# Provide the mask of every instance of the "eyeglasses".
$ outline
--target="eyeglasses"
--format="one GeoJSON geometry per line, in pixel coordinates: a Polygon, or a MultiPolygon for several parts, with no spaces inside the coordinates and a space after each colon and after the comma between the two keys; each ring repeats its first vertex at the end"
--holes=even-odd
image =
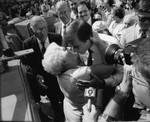
{"type": "Polygon", "coordinates": [[[127,27],[133,25],[130,23],[124,23],[127,27]]]}
{"type": "Polygon", "coordinates": [[[143,17],[137,16],[139,17],[139,21],[143,22],[147,22],[146,21],[150,22],[150,17],[143,17]]]}
{"type": "Polygon", "coordinates": [[[65,15],[70,12],[68,11],[70,10],[66,11],[58,12],[58,15],[61,16],[65,15]]]}
{"type": "Polygon", "coordinates": [[[74,2],[74,3],[69,4],[72,6],[75,5],[76,7],[77,3],[74,2]]]}
{"type": "Polygon", "coordinates": [[[42,27],[44,28],[40,28],[36,29],[37,34],[38,33],[43,32],[47,30],[47,27],[42,27]]]}

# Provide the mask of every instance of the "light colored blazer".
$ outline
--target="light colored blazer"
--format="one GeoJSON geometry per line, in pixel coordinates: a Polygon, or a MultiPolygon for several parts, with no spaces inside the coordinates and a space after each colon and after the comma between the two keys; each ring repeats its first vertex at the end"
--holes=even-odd
{"type": "MultiPolygon", "coordinates": [[[[60,21],[54,24],[55,29],[55,33],[63,35],[62,34],[62,24],[64,24],[60,21]]],[[[72,19],[65,25],[67,26],[74,20],[72,19]]]]}
{"type": "Polygon", "coordinates": [[[55,29],[55,33],[60,34],[62,33],[62,22],[58,22],[54,24],[55,29]]]}

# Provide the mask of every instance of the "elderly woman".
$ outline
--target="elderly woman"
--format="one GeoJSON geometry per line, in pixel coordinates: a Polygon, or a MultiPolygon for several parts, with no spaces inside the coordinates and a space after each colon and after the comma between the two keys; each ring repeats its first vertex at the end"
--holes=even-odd
{"type": "Polygon", "coordinates": [[[90,80],[91,76],[90,74],[91,72],[88,67],[89,66],[84,66],[80,67],[76,65],[77,59],[77,54],[76,54],[69,50],[59,46],[55,43],[51,43],[47,49],[44,55],[44,59],[42,60],[42,64],[45,70],[50,73],[57,76],[60,88],[64,95],[64,111],[66,122],[81,122],[82,115],[83,109],[82,111],[82,106],[87,102],[86,98],[84,96],[84,91],[77,88],[76,84],[78,81],[79,80],[90,80]]]}
{"type": "Polygon", "coordinates": [[[128,14],[124,16],[123,22],[124,24],[124,28],[128,28],[136,23],[136,16],[132,14],[128,14]]]}

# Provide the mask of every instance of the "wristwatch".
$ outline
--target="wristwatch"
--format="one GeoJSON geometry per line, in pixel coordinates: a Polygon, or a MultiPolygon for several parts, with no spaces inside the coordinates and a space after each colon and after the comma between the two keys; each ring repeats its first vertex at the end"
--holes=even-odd
{"type": "Polygon", "coordinates": [[[121,89],[120,85],[116,86],[115,90],[115,94],[116,92],[117,94],[122,96],[127,97],[129,96],[129,93],[127,92],[123,92],[121,89]]]}
{"type": "Polygon", "coordinates": [[[102,116],[97,119],[100,121],[108,122],[117,121],[117,119],[113,117],[108,114],[104,114],[106,113],[102,114],[102,116]]]}

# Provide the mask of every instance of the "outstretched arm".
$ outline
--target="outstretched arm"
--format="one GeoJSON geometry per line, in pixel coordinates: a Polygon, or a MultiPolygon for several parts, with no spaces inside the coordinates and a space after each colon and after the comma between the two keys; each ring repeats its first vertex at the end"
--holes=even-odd
{"type": "MultiPolygon", "coordinates": [[[[132,67],[133,66],[124,65],[124,73],[123,80],[119,86],[118,86],[116,90],[116,94],[114,96],[110,101],[106,107],[102,115],[102,117],[99,117],[98,122],[105,122],[109,120],[110,121],[117,120],[121,120],[122,118],[123,109],[126,101],[130,92],[132,88],[132,79],[130,74],[132,67]],[[119,88],[121,89],[118,89],[119,88]]],[[[86,104],[83,108],[84,115],[83,116],[83,122],[89,119],[90,120],[93,122],[96,122],[96,116],[95,116],[97,112],[95,107],[92,107],[90,113],[88,110],[86,104]]]]}
{"type": "Polygon", "coordinates": [[[104,43],[102,39],[99,37],[98,33],[94,32],[93,33],[93,37],[90,38],[91,42],[96,45],[98,50],[100,54],[101,55],[97,55],[97,56],[101,56],[101,61],[98,61],[98,59],[95,54],[94,60],[95,58],[96,62],[92,62],[94,63],[91,67],[90,65],[91,71],[91,72],[98,76],[99,78],[104,79],[110,76],[114,70],[116,66],[114,65],[110,65],[106,63],[105,58],[105,51],[107,47],[104,43]]]}
{"type": "Polygon", "coordinates": [[[109,103],[108,104],[105,110],[104,111],[102,116],[99,121],[102,121],[107,119],[114,120],[118,120],[122,119],[122,116],[125,103],[127,99],[132,88],[132,79],[130,74],[131,72],[132,66],[126,65],[125,63],[124,68],[124,73],[123,80],[120,85],[116,87],[116,93],[109,103]]]}

